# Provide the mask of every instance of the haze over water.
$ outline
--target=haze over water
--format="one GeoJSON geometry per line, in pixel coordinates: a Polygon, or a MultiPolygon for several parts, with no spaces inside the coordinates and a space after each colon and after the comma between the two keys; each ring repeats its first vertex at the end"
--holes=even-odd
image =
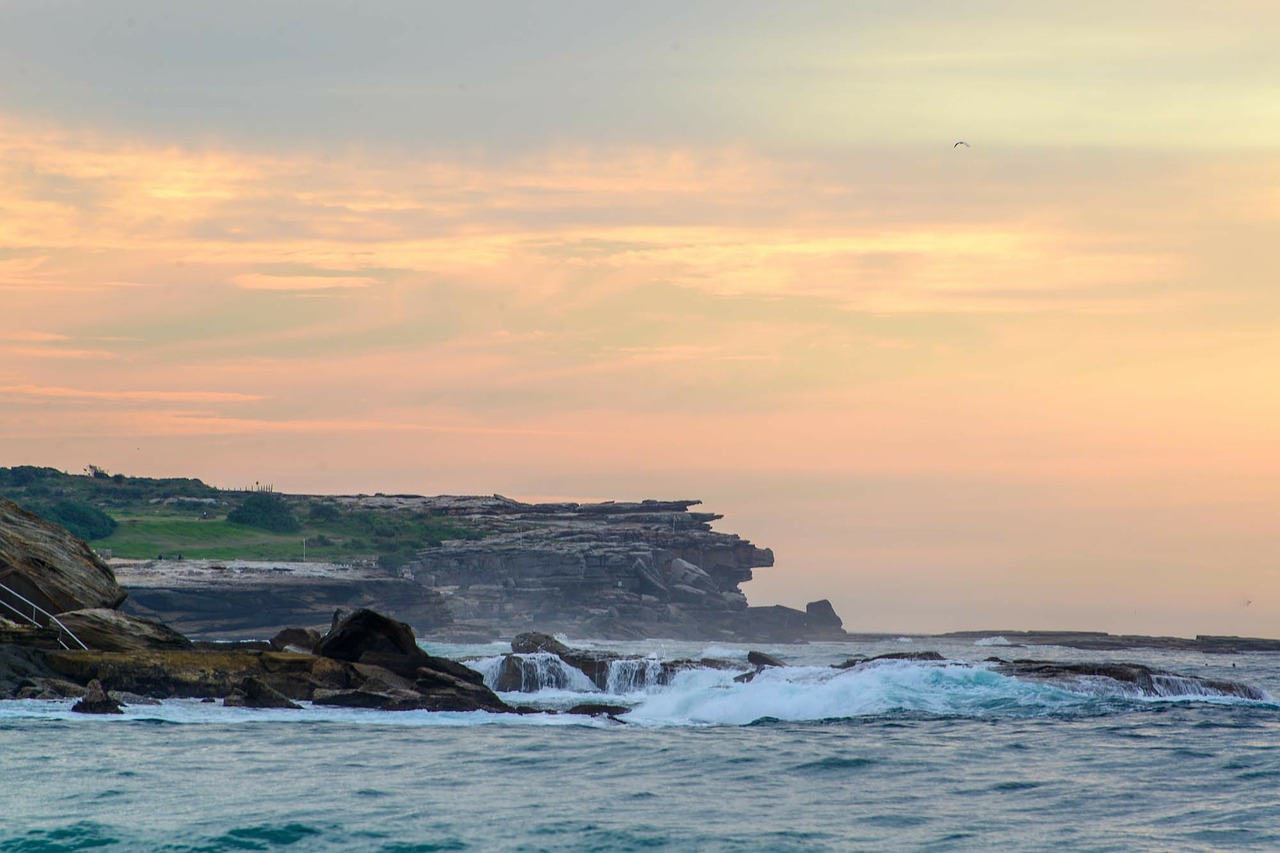
{"type": "Polygon", "coordinates": [[[645,3],[318,4],[130,2],[81,6],[12,1],[0,13],[0,462],[196,478],[227,487],[262,481],[291,492],[501,493],[522,498],[702,498],[728,529],[776,550],[779,563],[745,588],[754,605],[830,598],[851,630],[1070,628],[1149,633],[1275,635],[1280,612],[1277,352],[1277,259],[1280,11],[1265,3],[1089,2],[1057,6],[996,2],[645,3]]]}

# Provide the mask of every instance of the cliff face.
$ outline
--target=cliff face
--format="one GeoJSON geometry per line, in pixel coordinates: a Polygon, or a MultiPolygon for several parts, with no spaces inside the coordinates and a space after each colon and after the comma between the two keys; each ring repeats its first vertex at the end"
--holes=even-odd
{"type": "MultiPolygon", "coordinates": [[[[108,566],[99,559],[86,544],[70,535],[66,530],[22,509],[11,501],[0,499],[0,617],[16,618],[15,609],[22,614],[20,622],[33,615],[32,603],[52,614],[89,608],[115,608],[127,597],[108,566]]],[[[35,620],[47,626],[47,618],[35,610],[35,620]]]]}
{"type": "Polygon", "coordinates": [[[754,615],[739,585],[751,579],[753,569],[773,566],[773,553],[735,535],[712,531],[710,523],[722,516],[689,511],[700,502],[692,500],[586,504],[525,504],[496,496],[491,498],[437,498],[433,511],[464,517],[492,533],[483,540],[446,542],[440,547],[421,552],[407,569],[419,583],[439,590],[457,621],[506,635],[532,629],[606,638],[660,636],[679,638],[726,638],[749,635],[754,615]]]}
{"type": "Polygon", "coordinates": [[[827,606],[802,611],[781,607],[750,607],[739,585],[750,580],[754,569],[773,566],[773,553],[738,536],[711,530],[716,514],[692,511],[698,500],[593,503],[524,503],[501,497],[413,496],[329,497],[351,509],[456,519],[484,538],[450,541],[421,551],[395,574],[366,565],[192,561],[115,562],[120,581],[130,590],[129,612],[167,622],[185,633],[202,637],[266,637],[287,626],[326,627],[335,608],[370,607],[413,625],[424,636],[435,639],[491,639],[533,630],[567,633],[572,636],[621,639],[651,637],[788,641],[844,637],[839,618],[827,606]]]}

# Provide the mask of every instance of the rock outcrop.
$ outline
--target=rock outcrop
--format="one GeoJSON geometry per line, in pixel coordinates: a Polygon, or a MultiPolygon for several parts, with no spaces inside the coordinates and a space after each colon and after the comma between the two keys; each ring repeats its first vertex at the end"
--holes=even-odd
{"type": "Polygon", "coordinates": [[[0,616],[20,615],[24,621],[29,617],[46,626],[50,623],[46,614],[90,608],[115,608],[127,597],[110,568],[84,543],[62,528],[26,511],[11,501],[0,499],[0,616]]]}
{"type": "Polygon", "coordinates": [[[481,675],[457,662],[429,655],[418,647],[411,628],[372,611],[360,610],[345,618],[317,647],[316,654],[237,647],[165,649],[145,648],[122,651],[77,650],[27,651],[34,661],[0,655],[0,663],[8,663],[9,674],[0,671],[14,686],[13,696],[23,688],[39,688],[54,676],[82,685],[96,681],[111,692],[155,697],[223,699],[226,704],[244,707],[292,707],[285,702],[310,701],[320,704],[395,710],[476,711],[508,712],[512,710],[484,685],[481,675]]]}
{"type": "MultiPolygon", "coordinates": [[[[528,504],[496,496],[489,498],[423,498],[429,511],[465,518],[491,533],[482,540],[446,541],[441,547],[422,551],[408,568],[417,581],[442,593],[458,624],[440,632],[446,635],[460,627],[487,626],[495,637],[535,630],[611,639],[662,637],[682,639],[742,639],[756,635],[764,620],[750,608],[739,585],[750,580],[754,569],[773,566],[773,553],[735,535],[713,531],[710,524],[722,516],[690,510],[698,500],[528,504]]],[[[827,622],[818,627],[801,614],[799,619],[769,628],[771,634],[793,640],[835,635],[827,622]]]]}
{"type": "Polygon", "coordinates": [[[127,615],[118,611],[104,608],[68,611],[58,615],[59,621],[81,641],[90,648],[105,651],[130,651],[146,649],[192,649],[192,642],[177,631],[157,621],[127,615]]]}
{"type": "Polygon", "coordinates": [[[1028,660],[1002,661],[994,660],[996,671],[1019,679],[1050,682],[1071,690],[1087,689],[1090,683],[1105,680],[1124,686],[1143,696],[1154,697],[1181,696],[1222,696],[1264,701],[1270,698],[1265,692],[1244,683],[1188,676],[1133,663],[1069,663],[1028,660]]]}
{"type": "Polygon", "coordinates": [[[72,706],[72,712],[87,714],[122,714],[120,703],[114,699],[108,696],[102,685],[97,679],[89,681],[84,696],[72,706]]]}
{"type": "Polygon", "coordinates": [[[650,657],[626,656],[612,651],[575,648],[541,632],[529,632],[512,639],[512,653],[503,656],[491,678],[493,688],[501,692],[534,692],[550,688],[572,688],[573,672],[579,673],[594,689],[615,693],[624,693],[670,683],[677,673],[694,668],[735,669],[738,665],[730,661],[708,658],[696,660],[682,659],[662,661],[650,657]]]}
{"type": "Polygon", "coordinates": [[[301,706],[291,700],[282,693],[256,677],[247,677],[223,699],[224,706],[260,709],[279,709],[300,710],[301,706]]]}

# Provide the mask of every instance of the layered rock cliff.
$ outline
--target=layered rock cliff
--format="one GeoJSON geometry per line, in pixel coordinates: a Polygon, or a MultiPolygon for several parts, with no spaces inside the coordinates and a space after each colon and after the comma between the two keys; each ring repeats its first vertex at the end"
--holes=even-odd
{"type": "Polygon", "coordinates": [[[705,637],[741,635],[748,630],[748,604],[739,584],[751,580],[753,569],[774,565],[773,553],[735,535],[712,531],[710,524],[722,516],[689,510],[698,500],[669,501],[527,504],[496,496],[492,498],[436,499],[435,510],[461,516],[490,532],[480,541],[449,541],[423,552],[406,568],[418,582],[440,591],[457,621],[492,628],[505,635],[531,629],[562,631],[573,635],[621,638],[646,636],[705,637]]]}
{"type": "Polygon", "coordinates": [[[393,574],[370,565],[178,560],[112,563],[131,596],[128,611],[167,622],[187,634],[205,637],[268,636],[286,625],[324,626],[335,607],[372,607],[413,625],[423,635],[440,639],[489,639],[537,629],[584,637],[795,640],[843,637],[840,620],[825,602],[815,602],[806,612],[782,607],[750,607],[740,585],[751,579],[753,570],[774,565],[773,553],[736,535],[713,531],[718,514],[692,511],[696,500],[584,503],[526,503],[503,497],[378,495],[326,498],[351,510],[409,514],[456,520],[481,538],[450,540],[423,550],[393,574]]]}

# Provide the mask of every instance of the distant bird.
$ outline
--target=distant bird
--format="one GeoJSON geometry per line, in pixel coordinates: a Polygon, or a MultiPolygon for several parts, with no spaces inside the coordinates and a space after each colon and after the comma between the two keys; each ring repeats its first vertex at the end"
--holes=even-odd
{"type": "Polygon", "coordinates": [[[963,146],[967,148],[970,147],[968,143],[964,141],[958,141],[953,145],[953,149],[956,147],[963,146]]]}

